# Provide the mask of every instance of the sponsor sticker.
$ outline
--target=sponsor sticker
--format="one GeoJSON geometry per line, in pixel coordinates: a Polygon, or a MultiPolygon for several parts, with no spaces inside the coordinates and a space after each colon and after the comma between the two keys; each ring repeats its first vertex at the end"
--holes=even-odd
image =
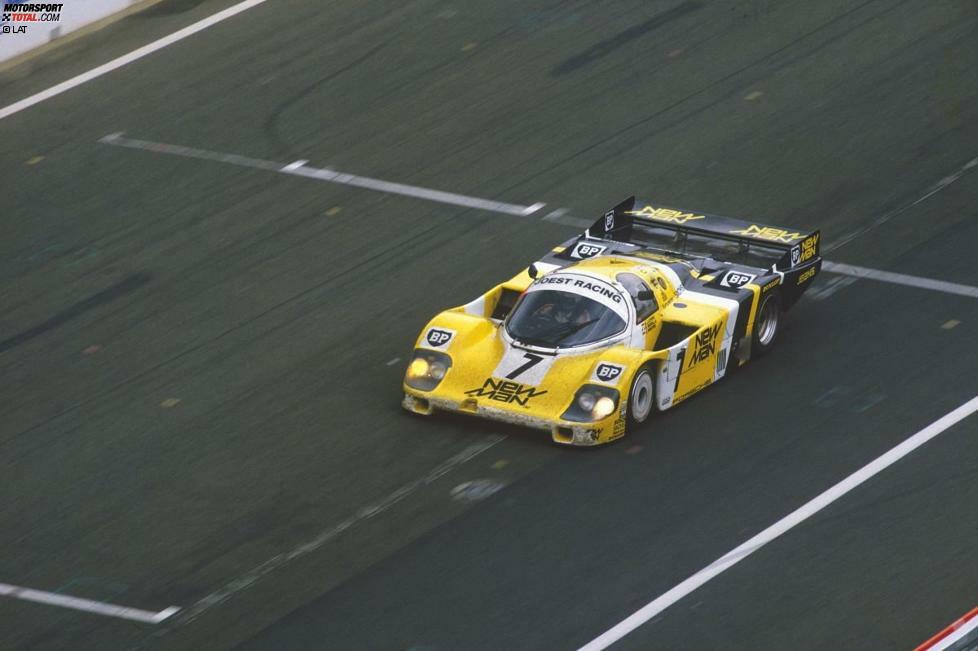
{"type": "Polygon", "coordinates": [[[719,282],[721,286],[729,288],[740,288],[754,280],[757,275],[731,270],[726,272],[719,282]]]}
{"type": "Polygon", "coordinates": [[[689,221],[705,219],[705,215],[701,215],[689,212],[684,213],[678,210],[663,208],[656,208],[650,205],[646,205],[642,209],[635,211],[629,211],[628,214],[664,222],[680,224],[684,224],[689,221]]]}
{"type": "Polygon", "coordinates": [[[800,245],[801,248],[799,258],[799,262],[804,262],[814,257],[815,257],[820,234],[817,233],[802,241],[800,245]]]}
{"type": "Polygon", "coordinates": [[[534,387],[512,381],[490,377],[485,380],[482,386],[466,391],[466,395],[474,397],[486,397],[491,400],[509,404],[518,404],[528,408],[530,400],[538,396],[546,394],[547,390],[538,390],[534,387]]]}
{"type": "Polygon", "coordinates": [[[797,244],[791,248],[790,252],[791,266],[793,267],[798,265],[800,261],[801,249],[797,244]]]}
{"type": "Polygon", "coordinates": [[[789,244],[804,237],[804,233],[794,232],[790,232],[783,229],[765,226],[754,225],[750,225],[744,229],[730,231],[731,234],[735,234],[762,240],[785,243],[789,244]]]}
{"type": "Polygon", "coordinates": [[[606,246],[583,242],[579,242],[574,247],[571,253],[571,258],[582,259],[590,258],[600,254],[606,250],[606,246]]]}
{"type": "Polygon", "coordinates": [[[433,348],[445,348],[452,340],[456,333],[454,330],[432,327],[425,334],[424,340],[427,345],[433,348]]]}
{"type": "Polygon", "coordinates": [[[722,322],[718,322],[709,328],[705,328],[696,334],[685,356],[687,361],[685,370],[689,370],[699,363],[707,359],[715,354],[717,340],[722,326],[722,322]]]}
{"type": "Polygon", "coordinates": [[[798,286],[802,284],[814,276],[816,272],[816,268],[814,266],[799,275],[797,282],[798,286]]]}
{"type": "Polygon", "coordinates": [[[607,383],[612,384],[616,384],[622,375],[624,370],[624,366],[608,362],[599,361],[591,377],[592,381],[607,383]]]}
{"type": "Polygon", "coordinates": [[[604,223],[605,231],[611,231],[614,227],[615,217],[614,210],[610,210],[604,214],[604,223]]]}

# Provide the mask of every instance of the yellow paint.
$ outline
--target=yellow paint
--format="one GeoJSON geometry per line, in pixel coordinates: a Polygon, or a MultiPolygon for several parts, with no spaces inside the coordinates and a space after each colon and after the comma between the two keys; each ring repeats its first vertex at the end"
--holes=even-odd
{"type": "Polygon", "coordinates": [[[32,166],[37,164],[44,160],[44,156],[42,156],[38,155],[33,157],[26,161],[26,165],[32,166]]]}
{"type": "Polygon", "coordinates": [[[804,237],[804,233],[785,231],[787,230],[766,226],[751,225],[744,229],[730,231],[731,234],[735,234],[762,240],[786,243],[791,243],[804,237]]]}
{"type": "MultiPolygon", "coordinates": [[[[522,377],[500,377],[495,374],[507,350],[499,324],[489,318],[503,288],[522,292],[533,282],[525,270],[468,303],[439,313],[421,330],[414,348],[432,350],[426,336],[431,328],[454,333],[449,343],[435,348],[454,361],[441,381],[432,390],[421,390],[403,383],[405,408],[419,414],[447,411],[484,417],[548,431],[555,442],[573,443],[572,431],[602,445],[626,434],[626,410],[633,379],[646,363],[658,368],[663,361],[685,354],[681,373],[675,378],[674,405],[713,383],[719,355],[727,350],[724,340],[728,310],[713,303],[697,301],[693,292],[679,295],[664,274],[651,264],[620,256],[599,256],[574,263],[567,270],[578,270],[613,281],[622,271],[637,274],[652,287],[660,307],[645,323],[631,325],[644,335],[612,346],[558,354],[549,364],[546,374],[531,384],[522,377]],[[597,383],[615,387],[621,397],[610,414],[589,422],[564,421],[563,417],[582,385],[597,383]],[[691,337],[666,349],[651,350],[665,321],[692,327],[691,337]],[[604,364],[622,367],[621,374],[606,382],[596,379],[598,366],[604,364]]],[[[688,218],[686,214],[662,215],[664,219],[688,218]]],[[[755,297],[761,290],[754,284],[755,297]]]]}
{"type": "Polygon", "coordinates": [[[669,223],[683,224],[689,221],[706,219],[704,215],[699,215],[692,213],[682,213],[681,211],[664,208],[655,208],[650,205],[645,205],[641,210],[626,211],[627,214],[669,223]]]}
{"type": "Polygon", "coordinates": [[[756,283],[748,283],[744,288],[752,290],[753,295],[752,306],[751,306],[745,333],[748,337],[752,335],[755,318],[759,309],[761,289],[756,283]]]}
{"type": "Polygon", "coordinates": [[[944,323],[941,327],[941,329],[948,330],[960,325],[961,321],[955,319],[951,319],[944,323]]]}

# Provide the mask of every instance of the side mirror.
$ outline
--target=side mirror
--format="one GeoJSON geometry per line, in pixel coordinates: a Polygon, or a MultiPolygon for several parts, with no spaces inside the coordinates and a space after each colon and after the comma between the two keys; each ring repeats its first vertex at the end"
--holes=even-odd
{"type": "Polygon", "coordinates": [[[539,275],[539,271],[535,264],[531,264],[528,268],[527,273],[532,279],[536,279],[539,275]]]}

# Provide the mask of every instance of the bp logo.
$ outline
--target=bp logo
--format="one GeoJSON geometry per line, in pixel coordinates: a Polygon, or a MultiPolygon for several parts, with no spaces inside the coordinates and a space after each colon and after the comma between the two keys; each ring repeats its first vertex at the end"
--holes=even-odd
{"type": "Polygon", "coordinates": [[[615,364],[600,362],[596,368],[594,374],[594,379],[598,381],[609,383],[613,383],[619,378],[625,367],[615,364]]]}
{"type": "Polygon", "coordinates": [[[800,245],[796,245],[791,248],[790,252],[791,266],[796,266],[800,262],[801,250],[800,245]]]}
{"type": "Polygon", "coordinates": [[[728,271],[721,279],[720,284],[721,286],[731,288],[738,288],[742,287],[755,279],[756,275],[735,271],[728,271]]]}
{"type": "Polygon", "coordinates": [[[571,253],[571,257],[579,259],[584,259],[596,256],[602,253],[606,248],[605,246],[581,242],[576,244],[571,253]]]}
{"type": "Polygon", "coordinates": [[[430,328],[425,337],[426,341],[430,347],[440,348],[445,346],[452,340],[456,333],[452,330],[436,328],[430,328]]]}
{"type": "Polygon", "coordinates": [[[604,223],[605,231],[610,231],[614,228],[615,214],[613,210],[606,212],[604,218],[604,223]]]}

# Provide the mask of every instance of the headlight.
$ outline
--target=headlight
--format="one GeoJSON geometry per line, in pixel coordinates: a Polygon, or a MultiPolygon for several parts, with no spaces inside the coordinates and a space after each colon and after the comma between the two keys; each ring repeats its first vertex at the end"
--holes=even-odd
{"type": "Polygon", "coordinates": [[[428,373],[432,378],[439,381],[444,378],[447,371],[447,367],[444,363],[437,361],[433,361],[429,366],[428,373]]]}
{"type": "Polygon", "coordinates": [[[616,411],[620,395],[618,391],[610,387],[597,385],[584,385],[577,392],[572,403],[564,413],[561,418],[565,420],[577,422],[592,422],[604,419],[616,411]]]}
{"type": "Polygon", "coordinates": [[[417,349],[411,362],[409,363],[405,377],[405,383],[412,388],[424,391],[432,391],[446,375],[448,370],[452,365],[452,359],[446,354],[441,352],[423,349],[417,349]]]}
{"type": "Polygon", "coordinates": [[[597,400],[592,410],[592,414],[596,420],[600,420],[613,413],[616,407],[615,401],[609,397],[603,396],[597,400]]]}
{"type": "Polygon", "coordinates": [[[416,378],[424,377],[429,374],[430,365],[426,359],[418,357],[414,359],[410,364],[407,372],[409,377],[416,378]]]}
{"type": "Polygon", "coordinates": [[[577,403],[584,412],[591,412],[595,405],[596,399],[595,395],[589,392],[583,391],[577,396],[577,403]]]}

